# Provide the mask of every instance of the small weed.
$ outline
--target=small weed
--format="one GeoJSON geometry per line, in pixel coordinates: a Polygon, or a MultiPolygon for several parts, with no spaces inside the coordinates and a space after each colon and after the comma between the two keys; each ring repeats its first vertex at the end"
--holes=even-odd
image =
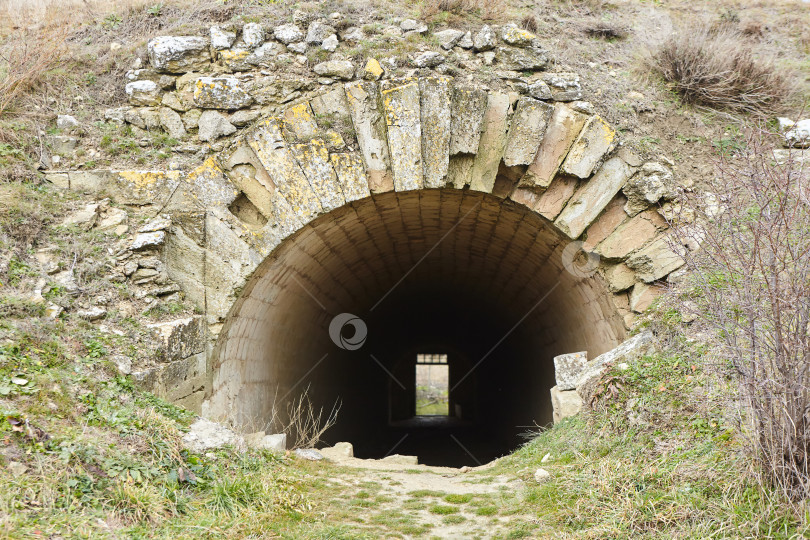
{"type": "Polygon", "coordinates": [[[118,15],[114,13],[111,13],[103,19],[102,26],[107,30],[113,30],[117,28],[124,20],[118,15]]]}

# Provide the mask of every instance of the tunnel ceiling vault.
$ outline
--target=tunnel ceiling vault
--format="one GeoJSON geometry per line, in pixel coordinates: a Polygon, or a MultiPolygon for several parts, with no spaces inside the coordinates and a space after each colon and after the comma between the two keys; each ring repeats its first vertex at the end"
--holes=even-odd
{"type": "MultiPolygon", "coordinates": [[[[667,231],[668,197],[673,195],[671,173],[656,163],[646,163],[619,145],[614,131],[584,102],[548,104],[531,98],[470,85],[443,76],[341,84],[257,122],[226,149],[215,154],[190,173],[110,173],[104,181],[122,202],[155,205],[173,221],[163,249],[168,272],[205,314],[212,343],[207,358],[204,415],[257,427],[268,419],[274,400],[315,384],[325,404],[339,388],[347,409],[359,415],[379,413],[358,395],[392,383],[383,370],[401,360],[386,355],[415,346],[446,347],[468,364],[485,355],[488,359],[465,384],[471,388],[488,381],[502,390],[504,408],[534,411],[538,406],[517,401],[517,384],[540,380],[540,388],[554,384],[548,368],[555,354],[586,350],[591,357],[615,346],[659,292],[659,284],[684,264],[667,231]],[[367,353],[380,354],[379,360],[352,358],[328,337],[331,318],[344,311],[361,317],[368,327],[367,353]],[[351,390],[352,373],[362,373],[364,388],[351,390]]],[[[457,400],[465,417],[481,416],[488,406],[483,398],[464,403],[463,391],[457,400]]],[[[533,400],[548,402],[547,393],[527,385],[533,400]]],[[[85,177],[74,175],[68,181],[78,187],[85,177]]]]}

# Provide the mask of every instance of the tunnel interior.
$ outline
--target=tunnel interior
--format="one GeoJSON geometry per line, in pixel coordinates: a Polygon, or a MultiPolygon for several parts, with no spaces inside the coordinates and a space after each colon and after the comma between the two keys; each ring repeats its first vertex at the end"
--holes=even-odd
{"type": "Polygon", "coordinates": [[[624,338],[624,327],[599,274],[586,277],[565,270],[562,252],[568,242],[546,220],[522,206],[484,193],[444,189],[380,194],[351,203],[314,220],[284,242],[259,266],[231,311],[214,354],[210,415],[231,417],[239,425],[277,429],[266,425],[273,416],[283,424],[287,405],[306,391],[314,406],[327,412],[340,403],[336,424],[323,435],[324,445],[349,440],[358,458],[380,458],[390,454],[418,455],[420,463],[457,466],[482,464],[517,448],[528,429],[551,422],[550,388],[554,385],[553,356],[583,350],[592,358],[614,347],[624,338]],[[418,354],[445,354],[449,368],[448,416],[416,417],[415,373],[418,354]],[[360,319],[341,325],[343,340],[330,338],[329,325],[343,312],[360,319]]]}

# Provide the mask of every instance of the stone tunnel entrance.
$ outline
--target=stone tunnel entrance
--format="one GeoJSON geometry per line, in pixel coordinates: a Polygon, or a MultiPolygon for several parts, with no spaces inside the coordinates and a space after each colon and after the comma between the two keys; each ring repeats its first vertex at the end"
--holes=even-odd
{"type": "Polygon", "coordinates": [[[326,433],[325,442],[352,441],[357,458],[379,458],[392,453],[418,455],[421,463],[456,466],[481,464],[514,449],[522,440],[519,434],[551,420],[550,388],[554,385],[553,356],[586,349],[592,358],[616,346],[624,337],[625,327],[599,274],[586,276],[566,270],[563,251],[570,242],[524,206],[485,193],[445,189],[382,193],[348,204],[318,218],[287,239],[257,268],[229,315],[213,357],[213,389],[207,405],[209,416],[228,416],[240,425],[263,429],[275,409],[284,412],[287,403],[308,389],[312,403],[328,412],[337,401],[341,406],[336,425],[326,433]],[[418,353],[446,354],[449,360],[449,415],[434,417],[415,417],[414,371],[418,353]],[[361,347],[363,324],[345,323],[344,342],[330,338],[330,323],[341,313],[353,314],[365,324],[366,338],[361,347]]]}

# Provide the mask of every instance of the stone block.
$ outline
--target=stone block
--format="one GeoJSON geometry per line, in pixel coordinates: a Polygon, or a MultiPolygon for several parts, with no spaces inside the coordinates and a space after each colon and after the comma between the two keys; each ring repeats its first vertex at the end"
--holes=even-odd
{"type": "Polygon", "coordinates": [[[602,372],[607,365],[613,365],[621,362],[630,363],[655,352],[655,342],[652,332],[646,331],[628,339],[615,348],[597,357],[586,364],[576,384],[577,392],[585,404],[589,404],[592,398],[602,372]]]}
{"type": "Polygon", "coordinates": [[[419,82],[420,92],[420,107],[424,188],[435,188],[444,187],[448,173],[450,140],[451,136],[451,119],[450,78],[446,77],[421,78],[419,82]]]}
{"type": "Polygon", "coordinates": [[[556,104],[547,128],[534,160],[529,166],[526,173],[519,183],[520,186],[532,189],[542,190],[548,187],[557,173],[574,141],[578,136],[588,117],[575,111],[563,104],[556,104]]]}
{"type": "Polygon", "coordinates": [[[635,272],[623,263],[613,265],[609,266],[604,269],[604,277],[610,291],[615,293],[626,290],[633,286],[636,281],[635,272]]]}
{"type": "Polygon", "coordinates": [[[596,166],[613,147],[616,136],[616,132],[599,116],[592,116],[588,120],[573,144],[561,168],[563,173],[583,179],[590,176],[596,166]]]}
{"type": "Polygon", "coordinates": [[[130,82],[125,85],[125,90],[129,103],[134,106],[158,106],[161,102],[161,92],[158,86],[155,82],[147,80],[141,80],[130,82]]]}
{"type": "Polygon", "coordinates": [[[361,199],[371,195],[369,180],[367,180],[363,164],[359,156],[353,153],[334,153],[330,155],[330,161],[335,171],[346,202],[349,202],[361,199]]]}
{"type": "Polygon", "coordinates": [[[632,217],[663,198],[672,198],[675,194],[674,178],[672,172],[667,168],[659,163],[653,162],[647,162],[642,165],[640,170],[635,174],[623,189],[627,199],[625,210],[632,217]]]}
{"type": "Polygon", "coordinates": [[[354,65],[349,60],[332,60],[316,64],[313,69],[316,74],[325,77],[330,77],[343,80],[351,80],[354,75],[355,69],[354,65]]]}
{"type": "Polygon", "coordinates": [[[156,323],[147,325],[158,345],[156,351],[157,358],[164,362],[170,362],[186,358],[204,351],[205,347],[205,326],[202,317],[189,317],[166,322],[156,323]]]}
{"type": "Polygon", "coordinates": [[[675,239],[663,233],[647,245],[630,256],[625,263],[636,272],[637,277],[647,283],[661,279],[667,275],[685,264],[684,258],[675,251],[670,243],[675,239]]]}
{"type": "Polygon", "coordinates": [[[556,387],[561,391],[570,390],[574,389],[579,376],[587,363],[587,351],[571,353],[560,355],[554,357],[556,387]]]}
{"type": "Polygon", "coordinates": [[[576,189],[578,182],[575,178],[564,176],[559,176],[554,179],[549,187],[541,194],[537,196],[537,200],[533,207],[533,210],[552,222],[559,214],[573,195],[576,189]]]}
{"type": "Polygon", "coordinates": [[[507,138],[507,142],[503,157],[505,166],[529,165],[534,159],[543,136],[554,109],[549,105],[531,98],[523,97],[518,99],[507,138]]]}
{"type": "Polygon", "coordinates": [[[624,222],[600,244],[595,251],[602,256],[609,259],[622,259],[654,238],[659,231],[667,227],[666,221],[655,210],[648,210],[624,222]]]}
{"type": "Polygon", "coordinates": [[[394,186],[395,191],[405,191],[423,188],[423,177],[419,83],[414,79],[406,79],[401,81],[383,81],[381,89],[381,100],[386,123],[394,186]]]}
{"type": "Polygon", "coordinates": [[[579,77],[576,73],[545,73],[542,78],[545,83],[549,86],[552,94],[552,98],[556,101],[574,101],[582,99],[581,87],[579,77]]]}
{"type": "Polygon", "coordinates": [[[150,62],[153,68],[159,71],[174,73],[184,73],[203,69],[210,64],[209,40],[205,38],[194,36],[182,36],[178,37],[166,36],[160,36],[150,40],[147,45],[147,51],[150,62]]]}
{"type": "Polygon", "coordinates": [[[313,139],[308,143],[291,145],[290,148],[313,190],[318,197],[324,212],[340,207],[346,202],[335,172],[330,162],[329,153],[323,139],[313,139]]]}
{"type": "Polygon", "coordinates": [[[302,102],[285,110],[282,119],[285,134],[288,140],[293,141],[305,142],[310,140],[319,134],[319,129],[317,124],[309,102],[302,102]]]}
{"type": "Polygon", "coordinates": [[[595,247],[612,233],[620,224],[626,220],[627,216],[623,208],[626,200],[623,196],[619,195],[611,200],[600,216],[594,221],[588,229],[582,247],[587,251],[593,251],[595,247]]]}
{"type": "Polygon", "coordinates": [[[658,297],[664,292],[662,288],[656,285],[652,285],[645,283],[636,283],[630,293],[629,297],[630,307],[633,312],[642,313],[647,310],[658,297]]]}
{"type": "Polygon", "coordinates": [[[212,49],[218,51],[231,48],[236,39],[236,33],[224,29],[216,25],[210,27],[210,41],[212,49]]]}
{"type": "Polygon", "coordinates": [[[488,95],[483,89],[477,88],[454,86],[451,95],[451,105],[452,106],[450,156],[461,153],[468,154],[475,154],[478,150],[484,116],[487,109],[488,95]]]}
{"type": "Polygon", "coordinates": [[[550,393],[551,395],[553,420],[555,424],[566,418],[577,415],[582,409],[583,402],[576,390],[561,390],[556,386],[551,388],[550,393]]]}
{"type": "Polygon", "coordinates": [[[379,91],[376,83],[364,82],[356,82],[345,85],[346,96],[359,146],[364,160],[369,179],[369,185],[374,193],[393,190],[393,180],[391,174],[389,152],[386,134],[385,123],[379,103],[379,91]]]}
{"type": "Polygon", "coordinates": [[[289,203],[293,211],[304,221],[308,221],[323,211],[319,199],[310,186],[306,177],[284,141],[278,120],[271,119],[263,122],[248,136],[248,142],[261,162],[275,186],[289,203]]]}
{"type": "Polygon", "coordinates": [[[217,163],[214,157],[209,157],[198,167],[192,171],[186,176],[185,181],[192,189],[198,201],[206,207],[221,206],[227,206],[231,204],[238,195],[238,192],[230,181],[225,177],[224,173],[217,163]]]}
{"type": "Polygon", "coordinates": [[[473,190],[491,193],[494,186],[505,147],[507,139],[508,120],[510,104],[509,95],[493,92],[488,95],[487,107],[483,121],[483,129],[471,172],[470,187],[473,190]]]}
{"type": "Polygon", "coordinates": [[[555,222],[558,229],[572,239],[577,239],[605,208],[622,187],[632,174],[633,170],[620,158],[612,158],[606,162],[593,178],[579,188],[555,222]]]}
{"type": "Polygon", "coordinates": [[[470,184],[472,169],[475,159],[474,154],[459,154],[452,157],[449,162],[448,171],[448,177],[447,184],[457,189],[462,189],[470,184]]]}
{"type": "Polygon", "coordinates": [[[197,107],[205,109],[213,109],[234,110],[246,107],[252,104],[254,100],[240,80],[234,77],[199,77],[194,84],[193,101],[197,107]]]}

